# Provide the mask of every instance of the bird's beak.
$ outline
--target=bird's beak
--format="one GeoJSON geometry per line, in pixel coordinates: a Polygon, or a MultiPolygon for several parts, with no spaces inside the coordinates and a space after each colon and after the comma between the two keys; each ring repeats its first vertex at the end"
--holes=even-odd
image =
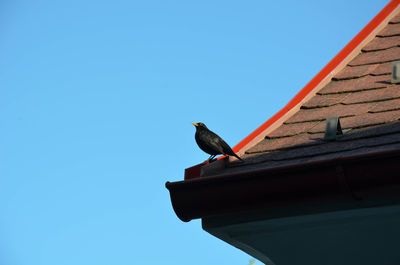
{"type": "Polygon", "coordinates": [[[193,123],[192,124],[197,127],[198,125],[199,124],[193,123]]]}

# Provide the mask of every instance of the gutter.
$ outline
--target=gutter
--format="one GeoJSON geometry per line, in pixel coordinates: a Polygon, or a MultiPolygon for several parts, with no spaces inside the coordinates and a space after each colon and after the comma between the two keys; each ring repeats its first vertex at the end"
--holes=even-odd
{"type": "Polygon", "coordinates": [[[230,174],[223,174],[175,182],[167,182],[166,187],[170,193],[171,201],[175,212],[182,221],[187,222],[193,219],[227,215],[232,214],[239,214],[245,212],[260,211],[279,212],[278,215],[283,213],[286,209],[293,208],[300,209],[304,207],[313,212],[313,205],[324,205],[324,210],[371,207],[377,203],[389,203],[394,197],[399,196],[400,180],[400,149],[341,157],[319,161],[307,162],[284,166],[230,174]]]}

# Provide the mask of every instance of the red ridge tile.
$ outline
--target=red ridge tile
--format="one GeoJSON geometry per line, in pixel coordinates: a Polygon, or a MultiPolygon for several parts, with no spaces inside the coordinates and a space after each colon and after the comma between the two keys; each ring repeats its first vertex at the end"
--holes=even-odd
{"type": "Polygon", "coordinates": [[[398,60],[400,60],[400,47],[395,47],[384,50],[369,52],[365,52],[360,54],[348,64],[351,66],[363,65],[370,64],[374,64],[388,62],[398,60]]]}

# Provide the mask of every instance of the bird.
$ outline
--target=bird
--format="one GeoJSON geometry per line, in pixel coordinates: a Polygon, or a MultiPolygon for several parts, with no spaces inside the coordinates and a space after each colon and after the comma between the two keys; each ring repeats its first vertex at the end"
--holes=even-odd
{"type": "Polygon", "coordinates": [[[195,138],[196,142],[200,149],[211,155],[206,161],[211,161],[215,156],[221,154],[226,155],[233,156],[243,162],[243,160],[237,155],[234,152],[231,148],[223,139],[213,132],[207,128],[205,124],[201,122],[196,123],[192,123],[196,128],[195,138]]]}

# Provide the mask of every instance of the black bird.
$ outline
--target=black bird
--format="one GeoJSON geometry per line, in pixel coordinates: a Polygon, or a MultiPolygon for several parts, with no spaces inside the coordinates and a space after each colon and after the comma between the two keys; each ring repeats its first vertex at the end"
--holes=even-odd
{"type": "Polygon", "coordinates": [[[213,132],[208,129],[204,123],[198,122],[200,123],[192,123],[196,128],[195,139],[200,149],[207,153],[211,155],[208,159],[208,161],[212,160],[215,156],[221,154],[226,155],[233,156],[242,161],[244,161],[236,155],[230,147],[223,139],[213,132]]]}

